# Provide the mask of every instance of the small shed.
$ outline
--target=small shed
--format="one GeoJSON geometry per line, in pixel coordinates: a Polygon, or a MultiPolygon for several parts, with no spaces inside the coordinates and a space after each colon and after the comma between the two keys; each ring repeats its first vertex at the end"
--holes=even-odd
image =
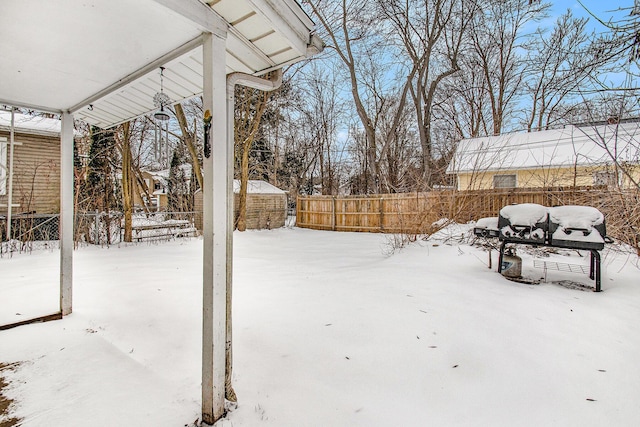
{"type": "MultiPolygon", "coordinates": [[[[264,229],[279,228],[285,225],[287,214],[287,195],[285,191],[265,181],[259,180],[249,180],[247,188],[247,229],[264,229]]],[[[240,180],[234,180],[234,218],[238,218],[238,213],[240,180]]],[[[203,207],[202,194],[200,190],[195,193],[194,208],[195,212],[202,212],[203,207]]],[[[197,214],[196,226],[201,232],[202,224],[201,216],[197,214]]]]}
{"type": "MultiPolygon", "coordinates": [[[[59,213],[60,206],[60,120],[14,113],[14,141],[12,189],[12,213],[17,214],[28,212],[42,214],[59,213]]],[[[11,156],[10,149],[10,139],[11,111],[0,110],[0,215],[7,215],[10,183],[11,178],[9,173],[11,156]]]]}

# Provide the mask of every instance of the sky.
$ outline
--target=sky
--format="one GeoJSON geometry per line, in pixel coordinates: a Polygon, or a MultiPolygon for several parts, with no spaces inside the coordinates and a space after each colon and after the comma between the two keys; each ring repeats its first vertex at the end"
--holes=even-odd
{"type": "Polygon", "coordinates": [[[621,14],[617,9],[629,7],[633,5],[633,0],[615,0],[611,1],[595,0],[583,0],[579,2],[575,0],[551,0],[552,7],[550,13],[552,17],[551,20],[554,21],[556,17],[564,13],[567,9],[571,9],[576,16],[589,17],[589,23],[592,28],[598,32],[603,31],[604,27],[600,24],[591,16],[589,12],[604,21],[608,20],[611,16],[621,14]]]}

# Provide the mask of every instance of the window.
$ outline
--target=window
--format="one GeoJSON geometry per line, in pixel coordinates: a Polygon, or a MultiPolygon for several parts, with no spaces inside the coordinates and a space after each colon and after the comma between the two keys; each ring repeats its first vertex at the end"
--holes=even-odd
{"type": "Polygon", "coordinates": [[[612,171],[598,171],[593,174],[593,186],[608,186],[616,184],[616,174],[612,171]]]}
{"type": "Polygon", "coordinates": [[[509,175],[493,175],[493,188],[516,188],[516,174],[511,174],[509,175]]]}
{"type": "Polygon", "coordinates": [[[3,137],[0,137],[0,195],[6,195],[7,189],[7,177],[8,173],[7,158],[7,151],[8,146],[7,139],[3,137]]]}

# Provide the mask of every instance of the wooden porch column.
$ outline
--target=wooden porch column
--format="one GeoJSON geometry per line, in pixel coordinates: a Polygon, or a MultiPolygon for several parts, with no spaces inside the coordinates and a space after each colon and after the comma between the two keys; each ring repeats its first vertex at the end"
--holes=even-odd
{"type": "Polygon", "coordinates": [[[71,113],[66,112],[62,114],[61,129],[60,162],[60,221],[59,225],[60,239],[60,310],[63,316],[70,314],[72,310],[73,246],[74,210],[73,201],[74,184],[73,161],[74,129],[73,117],[71,113]]]}
{"type": "Polygon", "coordinates": [[[233,231],[228,229],[227,216],[229,205],[227,191],[227,176],[230,163],[227,159],[234,154],[229,151],[227,146],[225,38],[211,33],[205,35],[203,46],[203,103],[205,114],[209,111],[212,117],[210,133],[210,147],[205,145],[203,163],[203,330],[202,365],[202,422],[212,425],[224,415],[225,385],[226,287],[227,265],[233,255],[227,251],[227,236],[233,231]]]}

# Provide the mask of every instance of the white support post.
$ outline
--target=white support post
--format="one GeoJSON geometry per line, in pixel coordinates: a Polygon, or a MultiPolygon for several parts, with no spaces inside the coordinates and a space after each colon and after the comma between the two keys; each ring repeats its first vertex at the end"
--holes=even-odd
{"type": "Polygon", "coordinates": [[[73,188],[73,160],[74,130],[73,115],[67,112],[62,114],[61,133],[60,166],[60,222],[59,226],[60,230],[60,310],[63,316],[70,314],[72,310],[73,231],[74,223],[73,188]]]}
{"type": "MultiPolygon", "coordinates": [[[[12,231],[12,219],[13,197],[14,160],[15,134],[15,107],[11,107],[10,131],[8,173],[7,196],[7,219],[6,238],[8,242],[11,241],[12,231]]],[[[9,243],[9,248],[12,245],[9,243]]]]}
{"type": "Polygon", "coordinates": [[[227,176],[230,163],[228,159],[233,153],[227,147],[226,94],[225,38],[208,33],[204,36],[203,51],[203,101],[204,111],[210,111],[212,119],[210,134],[210,146],[205,148],[205,155],[203,159],[203,331],[202,364],[202,422],[212,425],[224,415],[225,382],[226,288],[226,264],[231,255],[227,251],[227,237],[230,232],[227,223],[228,202],[227,176]]]}

